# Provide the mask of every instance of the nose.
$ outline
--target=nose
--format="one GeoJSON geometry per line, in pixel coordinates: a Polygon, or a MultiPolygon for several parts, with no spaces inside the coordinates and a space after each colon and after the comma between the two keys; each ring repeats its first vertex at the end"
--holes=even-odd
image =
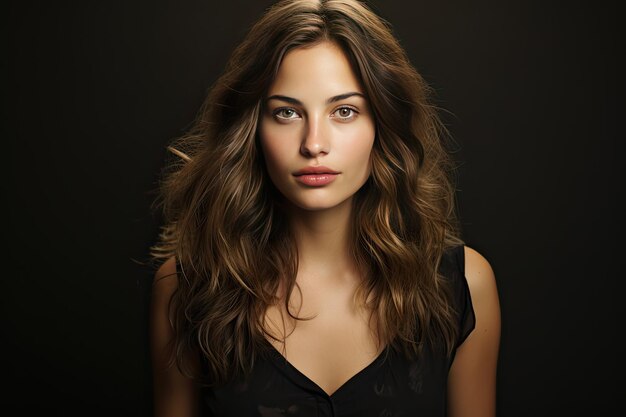
{"type": "Polygon", "coordinates": [[[315,157],[326,154],[330,151],[329,131],[328,133],[327,128],[319,117],[312,118],[307,121],[303,138],[301,144],[300,150],[301,154],[307,157],[315,157]]]}

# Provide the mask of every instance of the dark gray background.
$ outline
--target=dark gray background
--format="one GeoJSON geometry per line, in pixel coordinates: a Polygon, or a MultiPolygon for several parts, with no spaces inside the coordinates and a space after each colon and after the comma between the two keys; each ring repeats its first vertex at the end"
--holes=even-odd
{"type": "MultiPolygon", "coordinates": [[[[150,416],[151,398],[146,322],[147,298],[152,271],[141,265],[158,232],[159,216],[149,210],[168,141],[188,128],[206,92],[224,66],[229,52],[270,1],[233,0],[220,2],[196,1],[12,2],[2,12],[3,130],[3,174],[5,266],[0,293],[4,378],[10,387],[2,393],[3,415],[90,416],[150,416]]],[[[373,1],[374,8],[391,23],[415,66],[437,91],[436,104],[445,109],[444,118],[459,146],[459,205],[466,241],[489,259],[496,273],[502,305],[503,329],[498,388],[499,416],[616,415],[623,411],[623,346],[617,341],[623,316],[621,252],[622,227],[617,196],[622,193],[617,164],[623,157],[623,145],[618,139],[618,53],[616,6],[603,2],[471,1],[373,1]]]]}

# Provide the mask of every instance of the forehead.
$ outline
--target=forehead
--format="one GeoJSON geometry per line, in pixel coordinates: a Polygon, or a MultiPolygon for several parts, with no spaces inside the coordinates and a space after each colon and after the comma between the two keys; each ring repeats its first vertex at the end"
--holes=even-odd
{"type": "Polygon", "coordinates": [[[277,94],[285,94],[299,99],[298,95],[311,96],[323,95],[325,97],[344,93],[348,90],[362,92],[359,81],[343,51],[333,43],[325,41],[312,46],[296,48],[288,52],[281,63],[276,78],[270,87],[268,95],[277,94]]]}

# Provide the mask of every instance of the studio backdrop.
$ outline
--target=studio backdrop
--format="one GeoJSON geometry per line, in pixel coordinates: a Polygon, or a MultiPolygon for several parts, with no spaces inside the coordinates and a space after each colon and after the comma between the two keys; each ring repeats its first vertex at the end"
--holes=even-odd
{"type": "MultiPolygon", "coordinates": [[[[230,52],[270,0],[178,1],[10,2],[3,13],[3,142],[5,151],[3,170],[5,269],[1,297],[5,383],[2,415],[89,416],[152,416],[147,316],[152,270],[146,262],[161,225],[159,213],[151,209],[169,142],[189,128],[207,91],[223,69],[230,52]]],[[[499,417],[558,416],[612,416],[624,411],[620,378],[623,349],[617,339],[624,310],[621,269],[617,269],[622,227],[617,197],[623,192],[616,168],[624,147],[617,137],[617,14],[608,3],[521,1],[426,1],[390,0],[369,3],[390,23],[414,65],[433,88],[433,99],[456,145],[458,204],[465,241],[488,258],[495,272],[502,306],[502,338],[498,379],[499,417]]]]}

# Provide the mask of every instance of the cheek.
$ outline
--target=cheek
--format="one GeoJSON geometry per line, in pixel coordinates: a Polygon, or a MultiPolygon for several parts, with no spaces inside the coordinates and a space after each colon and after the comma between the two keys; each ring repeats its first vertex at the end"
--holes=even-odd
{"type": "Polygon", "coordinates": [[[365,175],[369,175],[371,168],[370,158],[375,138],[375,129],[372,124],[368,123],[355,130],[350,136],[350,140],[344,141],[344,151],[346,155],[350,155],[350,160],[353,166],[362,168],[359,171],[365,175]]]}
{"type": "Polygon", "coordinates": [[[284,142],[284,138],[281,137],[280,132],[264,124],[261,124],[259,132],[259,140],[269,174],[271,174],[281,170],[286,164],[287,154],[287,150],[285,146],[283,146],[284,142]]]}

